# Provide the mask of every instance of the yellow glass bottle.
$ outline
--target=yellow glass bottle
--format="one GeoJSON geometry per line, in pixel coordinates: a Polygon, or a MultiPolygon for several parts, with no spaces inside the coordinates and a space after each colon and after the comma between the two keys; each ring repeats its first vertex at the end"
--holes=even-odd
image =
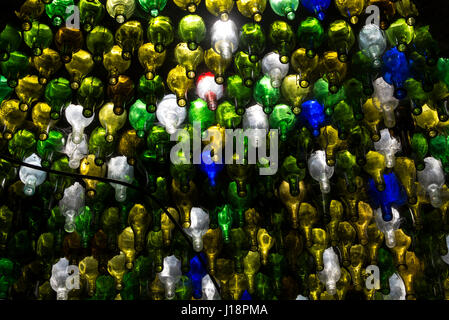
{"type": "Polygon", "coordinates": [[[114,104],[110,102],[104,105],[100,110],[98,117],[101,125],[106,131],[106,141],[110,142],[114,141],[117,133],[126,123],[127,119],[127,113],[126,109],[121,115],[116,115],[114,112],[114,104]]]}
{"type": "Polygon", "coordinates": [[[138,58],[140,63],[145,69],[146,74],[145,75],[148,80],[152,80],[156,74],[156,70],[163,65],[166,57],[166,50],[161,51],[163,52],[158,53],[155,49],[154,45],[151,43],[146,43],[141,46],[138,51],[138,58]]]}
{"type": "Polygon", "coordinates": [[[2,126],[2,131],[1,129],[3,139],[8,140],[12,139],[13,135],[17,129],[21,127],[27,117],[27,113],[20,110],[19,107],[20,102],[16,99],[11,99],[9,100],[3,100],[0,107],[0,123],[2,126]]]}
{"type": "Polygon", "coordinates": [[[104,54],[103,59],[103,64],[105,68],[108,72],[109,80],[109,84],[114,85],[118,82],[118,76],[124,73],[129,69],[131,65],[131,61],[123,59],[123,51],[119,45],[115,45],[110,51],[104,54]]]}
{"type": "Polygon", "coordinates": [[[205,0],[206,7],[209,12],[215,16],[219,17],[223,21],[227,21],[229,18],[229,14],[231,11],[234,5],[234,1],[232,0],[205,0]]]}
{"type": "Polygon", "coordinates": [[[187,71],[182,65],[178,65],[169,71],[167,78],[167,85],[171,91],[175,94],[177,98],[177,102],[180,107],[185,107],[187,103],[187,91],[193,87],[194,83],[193,79],[189,79],[187,76],[187,71]]]}
{"type": "Polygon", "coordinates": [[[186,74],[189,79],[194,79],[196,75],[196,70],[198,66],[203,62],[204,56],[204,50],[199,46],[194,50],[189,49],[187,42],[180,42],[175,48],[174,52],[175,58],[178,64],[183,66],[186,70],[188,74],[186,74]]]}
{"type": "MultiPolygon", "coordinates": [[[[104,177],[106,174],[106,163],[101,166],[96,165],[95,160],[95,155],[89,154],[87,157],[83,158],[80,164],[80,174],[85,175],[99,177],[104,177]]],[[[96,195],[96,187],[99,181],[88,179],[83,179],[86,185],[86,191],[88,196],[92,198],[96,195]]]]}
{"type": "Polygon", "coordinates": [[[223,84],[225,79],[224,75],[227,69],[233,60],[230,58],[227,59],[222,57],[220,54],[216,53],[213,49],[214,48],[209,48],[211,49],[206,50],[204,56],[204,61],[207,67],[213,72],[215,76],[215,80],[217,84],[223,84]]]}
{"type": "Polygon", "coordinates": [[[82,79],[93,70],[94,64],[93,58],[91,54],[87,51],[83,50],[79,50],[79,51],[73,54],[70,62],[65,64],[65,67],[68,72],[70,76],[71,82],[71,89],[75,90],[79,89],[82,79]]]}
{"type": "Polygon", "coordinates": [[[265,10],[267,2],[267,0],[237,0],[237,7],[239,12],[244,16],[252,19],[256,22],[260,22],[262,19],[262,15],[265,10]]]}

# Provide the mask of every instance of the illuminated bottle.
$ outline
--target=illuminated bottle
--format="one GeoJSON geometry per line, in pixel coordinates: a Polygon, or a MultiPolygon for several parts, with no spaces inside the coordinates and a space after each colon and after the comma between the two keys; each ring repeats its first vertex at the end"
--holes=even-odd
{"type": "Polygon", "coordinates": [[[104,85],[100,79],[95,77],[85,77],[82,81],[77,93],[78,102],[83,106],[83,117],[90,118],[94,113],[98,109],[103,105],[104,99],[104,85]]]}
{"type": "Polygon", "coordinates": [[[163,96],[165,86],[162,79],[158,74],[151,80],[147,80],[146,76],[142,76],[139,81],[139,84],[137,88],[137,95],[141,102],[146,106],[146,110],[151,113],[155,112],[157,103],[163,96]]]}
{"type": "Polygon", "coordinates": [[[194,83],[192,79],[188,79],[186,70],[183,66],[179,65],[170,70],[167,76],[167,85],[170,90],[176,95],[178,105],[181,107],[185,107],[187,103],[186,97],[187,95],[187,91],[192,88],[194,83]]]}
{"type": "Polygon", "coordinates": [[[196,92],[199,97],[207,102],[207,104],[210,110],[215,111],[217,107],[217,101],[221,99],[223,95],[224,90],[223,85],[216,84],[214,75],[209,72],[208,73],[204,73],[199,76],[196,83],[196,92]]]}
{"type": "Polygon", "coordinates": [[[244,16],[248,18],[250,18],[254,20],[254,22],[260,22],[262,19],[262,15],[265,10],[266,6],[267,0],[237,0],[237,7],[239,12],[244,16]]]}
{"type": "Polygon", "coordinates": [[[387,45],[385,35],[383,31],[377,25],[373,24],[368,24],[363,27],[360,32],[358,38],[360,50],[373,61],[373,66],[379,69],[382,63],[381,57],[386,49],[387,45]]]}
{"type": "Polygon", "coordinates": [[[111,48],[111,50],[104,54],[103,59],[103,64],[104,68],[108,71],[109,79],[109,84],[115,85],[118,81],[118,77],[128,70],[131,65],[131,61],[123,59],[123,50],[118,46],[116,45],[111,48]]]}
{"type": "Polygon", "coordinates": [[[218,84],[223,84],[225,80],[224,76],[227,69],[233,60],[232,57],[225,59],[212,48],[206,50],[204,56],[204,61],[206,65],[212,72],[215,76],[215,82],[218,84]]]}
{"type": "Polygon", "coordinates": [[[186,108],[179,106],[176,96],[172,94],[167,95],[158,103],[156,113],[157,120],[164,126],[168,134],[173,134],[176,130],[184,121],[187,115],[186,108]]]}
{"type": "Polygon", "coordinates": [[[206,27],[203,19],[198,15],[188,15],[183,17],[180,21],[178,25],[178,34],[182,41],[187,43],[189,49],[194,50],[196,49],[201,41],[203,41],[206,35],[206,27]]]}
{"type": "Polygon", "coordinates": [[[338,53],[338,59],[342,62],[348,62],[348,55],[355,42],[355,37],[351,27],[346,21],[342,20],[337,20],[332,23],[329,27],[327,34],[330,48],[334,50],[338,53]]]}
{"type": "Polygon", "coordinates": [[[70,82],[64,78],[57,78],[50,81],[46,87],[44,95],[45,96],[45,100],[51,108],[50,116],[52,120],[57,120],[60,118],[63,108],[69,104],[72,97],[72,91],[70,86],[70,82]]]}
{"type": "Polygon", "coordinates": [[[266,39],[264,32],[262,28],[259,24],[253,23],[247,23],[242,26],[240,30],[239,37],[239,45],[242,50],[249,55],[250,61],[254,63],[258,61],[261,57],[260,58],[260,53],[264,51],[265,47],[266,39]]]}
{"type": "Polygon", "coordinates": [[[160,12],[164,9],[167,3],[167,0],[139,0],[137,1],[139,5],[146,13],[150,13],[152,17],[154,17],[158,16],[160,12]]]}
{"type": "Polygon", "coordinates": [[[228,97],[233,100],[237,112],[240,116],[245,112],[245,108],[250,101],[252,97],[252,89],[244,85],[243,79],[238,75],[233,75],[227,78],[226,92],[228,97]]]}
{"type": "Polygon", "coordinates": [[[320,47],[323,42],[324,38],[324,30],[321,24],[318,19],[312,17],[308,17],[302,21],[298,27],[297,32],[298,42],[301,48],[305,48],[308,57],[312,58],[316,55],[316,50],[320,47]]]}
{"type": "Polygon", "coordinates": [[[250,56],[242,51],[238,51],[234,58],[234,67],[237,72],[242,78],[244,82],[245,86],[249,87],[253,86],[256,79],[259,78],[261,71],[261,64],[257,61],[253,63],[250,59],[250,56]]]}
{"type": "Polygon", "coordinates": [[[45,9],[46,13],[51,20],[52,20],[52,24],[57,27],[60,27],[68,18],[71,14],[71,11],[66,9],[74,6],[74,1],[72,0],[54,0],[50,3],[45,5],[45,9]]]}
{"type": "Polygon", "coordinates": [[[91,72],[94,66],[94,62],[92,56],[89,52],[83,50],[79,50],[79,51],[73,54],[70,62],[65,64],[65,67],[71,77],[71,89],[75,90],[79,89],[82,79],[91,72]]]}
{"type": "Polygon", "coordinates": [[[100,23],[104,16],[105,12],[105,8],[103,4],[98,0],[80,0],[79,4],[80,16],[80,20],[83,25],[84,31],[89,32],[100,23]]]}
{"type": "Polygon", "coordinates": [[[196,70],[198,66],[203,62],[204,56],[204,52],[200,45],[194,50],[189,49],[187,42],[180,42],[175,48],[174,55],[175,53],[175,58],[178,64],[182,65],[187,71],[187,78],[194,79],[196,75],[196,70]]]}
{"type": "Polygon", "coordinates": [[[45,10],[45,5],[48,1],[43,2],[39,0],[26,0],[20,7],[20,9],[15,12],[16,15],[22,23],[22,31],[29,31],[31,28],[34,21],[41,17],[45,10]]]}
{"type": "MultiPolygon", "coordinates": [[[[19,101],[15,99],[6,100],[6,99],[2,101],[0,108],[0,123],[2,126],[2,138],[6,140],[10,140],[13,136],[17,129],[20,129],[23,122],[25,121],[27,114],[19,109],[19,101]]],[[[39,110],[39,106],[34,106],[33,110],[39,110]]]]}
{"type": "Polygon", "coordinates": [[[145,76],[148,80],[152,80],[155,76],[156,70],[164,63],[166,55],[166,51],[164,50],[159,53],[156,51],[155,46],[151,43],[146,43],[139,48],[138,53],[138,58],[140,63],[145,69],[145,76]]]}
{"type": "Polygon", "coordinates": [[[272,128],[280,130],[280,138],[282,141],[286,141],[288,132],[293,129],[296,121],[295,116],[291,110],[291,107],[284,104],[277,104],[274,108],[269,118],[270,128],[272,128]]]}
{"type": "Polygon", "coordinates": [[[136,5],[135,0],[107,0],[106,5],[106,9],[109,15],[113,18],[120,24],[124,23],[127,20],[134,14],[135,8],[136,5]]]}
{"type": "Polygon", "coordinates": [[[237,50],[239,41],[238,30],[236,24],[231,20],[224,21],[218,20],[213,25],[211,31],[211,47],[219,54],[225,59],[230,59],[237,50]]]}
{"type": "Polygon", "coordinates": [[[279,53],[280,57],[280,62],[285,64],[289,62],[291,52],[295,46],[295,38],[292,30],[289,24],[283,21],[276,21],[269,25],[268,37],[270,41],[277,49],[279,53]]]}
{"type": "Polygon", "coordinates": [[[175,4],[176,5],[183,10],[187,11],[190,13],[194,13],[196,10],[201,1],[202,0],[173,0],[173,1],[175,4]]]}
{"type": "Polygon", "coordinates": [[[40,56],[33,57],[31,63],[32,66],[38,71],[39,77],[39,83],[46,84],[57,71],[61,68],[62,64],[59,54],[54,50],[49,48],[45,48],[40,56]]]}
{"type": "Polygon", "coordinates": [[[23,32],[24,41],[28,47],[32,49],[33,55],[37,56],[41,55],[45,48],[49,48],[53,40],[53,33],[50,27],[37,21],[34,21],[31,26],[30,30],[23,32]]]}
{"type": "Polygon", "coordinates": [[[106,103],[100,110],[98,114],[98,118],[102,126],[106,131],[106,141],[111,142],[115,140],[118,131],[126,124],[127,114],[126,109],[122,114],[118,115],[113,111],[115,107],[113,103],[106,103]]]}
{"type": "Polygon", "coordinates": [[[319,61],[318,54],[311,58],[307,56],[307,51],[303,48],[299,48],[292,53],[291,58],[291,64],[292,68],[296,71],[297,75],[296,76],[297,84],[302,88],[309,88],[310,84],[314,82],[318,75],[317,71],[319,66],[319,61]]]}
{"type": "Polygon", "coordinates": [[[147,30],[147,37],[154,46],[154,48],[158,53],[162,53],[168,45],[172,44],[174,37],[174,31],[172,22],[170,18],[165,16],[159,16],[150,19],[149,24],[147,30]]]}
{"type": "Polygon", "coordinates": [[[411,44],[415,36],[414,27],[407,24],[405,19],[401,18],[392,23],[386,31],[385,33],[389,43],[392,47],[396,47],[401,52],[406,51],[408,46],[411,44]]]}
{"type": "Polygon", "coordinates": [[[287,17],[288,20],[294,20],[295,18],[295,13],[298,8],[299,4],[299,0],[269,0],[270,5],[273,11],[278,15],[282,17],[287,17]]]}
{"type": "Polygon", "coordinates": [[[305,9],[312,13],[316,15],[320,21],[323,21],[325,17],[325,11],[329,8],[331,1],[332,0],[301,0],[301,4],[305,7],[305,9]]]}
{"type": "Polygon", "coordinates": [[[289,65],[281,63],[279,54],[274,52],[269,52],[271,53],[266,54],[262,60],[262,72],[266,75],[270,76],[272,87],[278,88],[281,86],[282,80],[287,74],[289,69],[289,65]]]}
{"type": "Polygon", "coordinates": [[[264,76],[258,80],[254,87],[253,94],[254,99],[260,104],[264,107],[264,112],[268,114],[271,113],[273,106],[279,101],[280,97],[280,92],[279,88],[272,88],[270,77],[264,76]]]}
{"type": "Polygon", "coordinates": [[[87,34],[86,39],[86,44],[88,49],[93,56],[93,60],[97,63],[102,62],[104,54],[110,51],[114,45],[114,36],[110,30],[102,26],[96,26],[87,34]]]}
{"type": "Polygon", "coordinates": [[[351,23],[353,24],[357,24],[359,16],[363,13],[367,4],[367,0],[335,0],[335,3],[341,15],[346,18],[349,18],[351,23]]]}
{"type": "Polygon", "coordinates": [[[127,76],[120,75],[118,78],[117,83],[113,85],[109,84],[107,91],[107,95],[109,100],[114,106],[114,113],[117,115],[121,115],[125,112],[133,97],[134,96],[135,86],[131,78],[127,76]]]}
{"type": "Polygon", "coordinates": [[[115,40],[118,45],[122,48],[122,55],[125,60],[130,60],[135,52],[143,43],[143,36],[144,32],[141,23],[138,21],[127,21],[118,28],[115,34],[115,40]]]}
{"type": "Polygon", "coordinates": [[[19,108],[24,112],[28,110],[34,102],[38,101],[40,97],[44,91],[44,87],[40,84],[36,75],[28,75],[19,80],[16,89],[15,87],[15,92],[20,101],[19,108]]]}
{"type": "Polygon", "coordinates": [[[301,111],[301,106],[304,101],[313,87],[309,86],[306,88],[301,87],[298,83],[297,75],[293,74],[290,74],[283,79],[281,86],[281,92],[282,96],[288,103],[288,104],[292,106],[292,110],[295,115],[298,115],[301,111]]]}
{"type": "Polygon", "coordinates": [[[205,2],[207,10],[212,14],[215,16],[219,16],[222,21],[225,21],[229,19],[229,14],[231,11],[234,5],[234,1],[230,0],[206,0],[205,2]]]}
{"type": "MultiPolygon", "coordinates": [[[[23,191],[26,196],[30,196],[34,195],[36,187],[40,185],[45,181],[47,173],[43,171],[27,167],[21,166],[19,172],[20,180],[24,183],[23,191]]],[[[25,163],[41,167],[41,160],[39,156],[33,153],[33,154],[23,160],[25,163]]]]}
{"type": "Polygon", "coordinates": [[[66,27],[62,27],[55,33],[54,41],[55,45],[59,52],[61,56],[61,60],[65,63],[71,62],[72,55],[78,51],[83,47],[84,43],[84,39],[82,31],[78,29],[74,29],[66,27]]]}

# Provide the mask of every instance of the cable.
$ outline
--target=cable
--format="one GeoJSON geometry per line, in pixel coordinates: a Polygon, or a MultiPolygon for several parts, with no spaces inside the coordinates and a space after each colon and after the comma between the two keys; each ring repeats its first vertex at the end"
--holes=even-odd
{"type": "MultiPolygon", "coordinates": [[[[164,212],[175,225],[192,248],[193,249],[193,243],[189,236],[185,232],[182,227],[174,217],[170,213],[162,203],[155,197],[150,193],[146,187],[138,187],[134,185],[124,182],[107,178],[102,177],[85,175],[61,171],[55,170],[50,168],[46,168],[26,163],[22,161],[4,155],[0,153],[0,159],[26,167],[37,170],[46,172],[52,174],[67,176],[75,179],[82,182],[84,178],[85,179],[95,180],[107,183],[119,184],[132,189],[139,191],[144,191],[144,196],[146,196],[155,202],[164,212]]],[[[201,254],[193,250],[200,261],[213,283],[221,299],[220,288],[215,278],[211,275],[207,264],[202,257],[201,254]]]]}

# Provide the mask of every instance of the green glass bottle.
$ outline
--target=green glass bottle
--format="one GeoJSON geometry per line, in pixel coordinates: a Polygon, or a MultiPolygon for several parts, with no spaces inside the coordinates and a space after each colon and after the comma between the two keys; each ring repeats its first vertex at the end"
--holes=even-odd
{"type": "Polygon", "coordinates": [[[390,294],[389,278],[397,271],[394,265],[394,261],[389,251],[384,248],[379,248],[378,253],[378,266],[380,270],[380,287],[381,287],[380,291],[385,295],[390,294]]]}
{"type": "Polygon", "coordinates": [[[222,232],[223,238],[224,243],[229,243],[230,241],[230,230],[232,226],[232,221],[233,221],[231,208],[229,204],[224,205],[217,208],[218,214],[217,213],[218,219],[218,223],[220,228],[222,232]]]}
{"type": "Polygon", "coordinates": [[[102,21],[105,13],[105,8],[103,4],[98,0],[80,0],[79,4],[80,20],[83,25],[84,31],[89,32],[102,21]]]}
{"type": "Polygon", "coordinates": [[[78,101],[83,107],[83,114],[86,118],[90,118],[96,110],[100,108],[103,104],[104,100],[104,86],[100,78],[93,77],[87,77],[82,80],[80,87],[77,92],[77,97],[78,101]]]}
{"type": "Polygon", "coordinates": [[[342,62],[347,62],[349,58],[348,57],[349,52],[354,45],[355,41],[355,36],[353,31],[350,25],[346,21],[342,20],[337,20],[330,24],[327,34],[330,48],[338,53],[338,59],[342,62]]]}
{"type": "Polygon", "coordinates": [[[164,127],[159,126],[155,125],[151,129],[147,137],[147,148],[143,155],[144,159],[156,162],[157,163],[164,163],[166,162],[169,151],[170,136],[169,136],[164,127]]]}
{"type": "Polygon", "coordinates": [[[280,56],[280,62],[284,63],[284,64],[289,62],[290,56],[295,47],[295,39],[294,34],[289,24],[283,21],[275,21],[270,25],[268,33],[268,37],[273,46],[276,48],[280,56]]]}
{"type": "Polygon", "coordinates": [[[429,150],[429,147],[428,142],[424,134],[417,132],[412,135],[411,140],[411,148],[413,152],[412,157],[415,162],[416,169],[419,171],[423,170],[425,166],[424,162],[424,158],[426,157],[429,150]]]}
{"type": "Polygon", "coordinates": [[[239,227],[243,227],[245,223],[245,211],[250,208],[252,196],[251,189],[248,184],[244,185],[242,189],[238,188],[239,184],[235,181],[229,182],[227,193],[227,198],[232,210],[234,215],[232,220],[236,222],[239,227]],[[242,194],[241,191],[246,186],[245,194],[242,194]]]}
{"type": "Polygon", "coordinates": [[[244,85],[243,79],[238,75],[233,75],[227,78],[227,83],[226,88],[227,96],[234,101],[235,106],[237,114],[243,115],[245,111],[245,107],[247,106],[250,101],[252,97],[252,89],[244,85]]]}
{"type": "Polygon", "coordinates": [[[138,0],[138,3],[143,10],[147,13],[150,13],[152,17],[157,17],[160,13],[165,7],[167,3],[167,0],[138,0]]]}
{"type": "Polygon", "coordinates": [[[127,60],[131,60],[133,55],[143,43],[144,31],[140,22],[138,21],[127,21],[118,28],[115,33],[115,39],[116,43],[122,50],[122,55],[123,59],[127,60]]]}
{"type": "Polygon", "coordinates": [[[130,107],[128,119],[132,127],[136,130],[138,137],[143,138],[148,131],[149,131],[153,124],[155,120],[155,114],[147,111],[147,105],[141,100],[139,99],[130,107]]]}
{"type": "Polygon", "coordinates": [[[346,97],[345,101],[352,109],[355,121],[363,120],[364,116],[362,109],[362,104],[365,104],[366,98],[363,93],[363,86],[361,82],[354,78],[350,78],[352,79],[347,80],[343,85],[346,97]]]}
{"type": "Polygon", "coordinates": [[[241,228],[232,228],[230,231],[230,236],[231,242],[230,240],[231,251],[234,257],[234,261],[235,269],[237,273],[243,273],[243,259],[248,253],[250,245],[248,237],[246,232],[241,228]]]}
{"type": "Polygon", "coordinates": [[[95,294],[92,298],[92,300],[113,300],[116,294],[115,281],[113,277],[109,275],[100,275],[96,280],[96,285],[95,283],[96,290],[95,294]]]}
{"type": "Polygon", "coordinates": [[[355,183],[357,175],[360,173],[360,167],[357,165],[356,158],[349,150],[343,150],[345,151],[338,152],[336,156],[336,171],[337,175],[345,180],[346,184],[346,190],[351,193],[356,191],[357,187],[355,183]]]}
{"type": "Polygon", "coordinates": [[[280,130],[280,137],[281,141],[286,141],[287,139],[288,132],[294,128],[296,121],[295,115],[294,114],[289,106],[285,104],[277,104],[270,115],[269,120],[270,128],[274,128],[280,130]]]}
{"type": "Polygon", "coordinates": [[[86,44],[88,49],[93,56],[93,60],[97,63],[102,63],[104,54],[110,52],[114,45],[114,35],[110,30],[103,26],[96,26],[87,34],[86,39],[86,44]]]}
{"type": "Polygon", "coordinates": [[[23,129],[16,132],[8,143],[8,149],[11,155],[16,159],[21,161],[29,155],[31,155],[35,148],[36,144],[36,140],[33,133],[25,129],[23,129]]]}
{"type": "Polygon", "coordinates": [[[95,233],[93,227],[93,219],[91,210],[89,206],[85,206],[80,210],[80,214],[75,218],[75,228],[76,232],[80,235],[81,239],[81,244],[82,248],[88,248],[90,241],[95,233]]]}
{"type": "Polygon", "coordinates": [[[163,243],[162,230],[156,232],[154,231],[150,231],[147,236],[147,249],[148,255],[153,262],[154,268],[156,272],[161,272],[163,268],[163,258],[164,260],[163,251],[163,243]]]}
{"type": "Polygon", "coordinates": [[[51,46],[53,39],[53,33],[50,27],[37,21],[34,21],[30,30],[23,32],[23,36],[25,44],[30,48],[35,56],[40,56],[45,48],[49,48],[51,46]]]}
{"type": "Polygon", "coordinates": [[[48,134],[48,138],[43,141],[39,140],[36,147],[38,155],[42,158],[42,167],[49,167],[51,163],[57,154],[62,151],[65,143],[64,135],[60,132],[55,130],[50,130],[48,134]]]}
{"type": "Polygon", "coordinates": [[[269,2],[272,9],[276,14],[282,17],[287,17],[287,19],[291,21],[295,19],[295,12],[298,8],[299,4],[299,0],[270,0],[269,2]]]}
{"type": "Polygon", "coordinates": [[[263,28],[259,24],[255,23],[247,23],[242,26],[240,30],[239,37],[239,46],[245,53],[249,54],[250,61],[254,63],[261,59],[261,55],[265,49],[266,41],[266,37],[263,28]]]}
{"type": "Polygon", "coordinates": [[[332,120],[335,125],[338,129],[338,137],[344,141],[348,136],[348,132],[355,124],[354,114],[351,107],[345,102],[347,101],[342,100],[335,106],[332,115],[332,120]]]}
{"type": "Polygon", "coordinates": [[[12,25],[8,24],[6,26],[0,34],[0,61],[7,61],[11,52],[16,51],[20,48],[22,37],[20,31],[15,28],[12,25]]]}
{"type": "Polygon", "coordinates": [[[448,149],[449,144],[447,140],[447,137],[443,135],[438,135],[435,137],[430,139],[428,144],[429,146],[430,155],[436,159],[441,161],[443,168],[446,173],[449,172],[449,147],[448,149]]]}
{"type": "Polygon", "coordinates": [[[189,49],[194,50],[198,47],[199,43],[205,39],[206,33],[206,26],[201,16],[197,15],[185,15],[180,21],[178,25],[178,34],[183,42],[187,42],[189,49]]]}
{"type": "MultiPolygon", "coordinates": [[[[63,198],[65,189],[74,183],[74,179],[70,177],[49,173],[49,180],[52,184],[54,188],[53,193],[56,200],[59,200],[63,198]]],[[[67,156],[63,156],[56,160],[51,164],[51,169],[54,170],[71,173],[75,173],[75,169],[69,168],[69,160],[67,156]]]]}
{"type": "Polygon", "coordinates": [[[279,88],[274,88],[271,84],[271,80],[269,76],[264,76],[257,81],[254,87],[253,94],[253,98],[260,104],[264,107],[264,113],[270,114],[274,106],[279,100],[281,95],[279,88]]]}
{"type": "Polygon", "coordinates": [[[255,277],[255,281],[256,295],[258,299],[265,300],[273,300],[274,296],[273,289],[270,277],[269,277],[264,274],[260,272],[258,273],[257,273],[255,277]]]}
{"type": "Polygon", "coordinates": [[[439,53],[439,49],[438,42],[434,40],[429,30],[429,26],[423,26],[415,29],[415,37],[413,41],[414,46],[417,52],[426,58],[426,63],[430,66],[436,65],[438,58],[439,53]]]}
{"type": "Polygon", "coordinates": [[[158,101],[163,98],[165,87],[163,80],[163,78],[158,75],[154,76],[152,80],[148,80],[145,75],[140,78],[139,83],[137,89],[137,96],[142,102],[146,104],[147,111],[153,114],[156,110],[156,105],[158,101]]]}
{"type": "Polygon", "coordinates": [[[89,141],[89,154],[95,155],[95,163],[97,166],[101,166],[106,162],[106,157],[112,154],[114,150],[114,145],[115,147],[114,141],[110,142],[106,141],[106,135],[107,137],[106,130],[100,126],[93,130],[90,136],[89,141]]]}
{"type": "Polygon", "coordinates": [[[53,120],[57,120],[60,118],[61,114],[63,108],[69,105],[72,97],[72,90],[70,85],[70,81],[61,77],[51,80],[46,87],[44,95],[45,96],[45,100],[51,108],[50,116],[53,120]]]}
{"type": "Polygon", "coordinates": [[[298,162],[296,158],[290,155],[284,159],[284,160],[281,166],[280,171],[281,178],[289,183],[290,194],[294,197],[298,196],[300,192],[299,182],[304,179],[306,174],[305,167],[298,166],[297,162],[298,162]]]}
{"type": "Polygon", "coordinates": [[[335,94],[329,93],[329,83],[322,78],[320,78],[315,82],[313,90],[314,97],[325,107],[325,111],[327,115],[331,115],[334,106],[341,101],[345,99],[345,94],[344,87],[341,87],[335,94]]]}
{"type": "Polygon", "coordinates": [[[370,96],[374,93],[373,82],[373,73],[374,73],[372,61],[362,51],[358,51],[358,52],[354,54],[351,60],[351,65],[353,72],[354,77],[362,83],[363,89],[363,93],[368,96],[370,96]]]}
{"type": "Polygon", "coordinates": [[[170,18],[165,16],[158,16],[150,19],[149,24],[147,30],[147,37],[150,42],[154,44],[154,48],[156,52],[160,53],[164,51],[166,47],[167,47],[173,42],[174,38],[174,30],[172,22],[170,18]]]}
{"type": "Polygon", "coordinates": [[[193,292],[193,286],[192,281],[188,276],[184,275],[183,275],[179,281],[177,285],[175,293],[176,295],[175,299],[178,300],[189,300],[192,298],[193,292]]]}
{"type": "Polygon", "coordinates": [[[228,129],[233,129],[237,128],[240,124],[242,120],[242,116],[238,113],[236,111],[236,107],[228,101],[224,101],[218,105],[216,112],[216,118],[217,122],[220,126],[225,128],[228,129]]]}
{"type": "Polygon", "coordinates": [[[251,62],[250,55],[242,51],[240,51],[235,54],[234,59],[234,68],[236,72],[243,80],[244,85],[247,87],[252,87],[255,81],[260,77],[261,71],[261,65],[259,61],[251,62]]]}
{"type": "Polygon", "coordinates": [[[74,5],[74,0],[54,0],[50,3],[45,5],[45,9],[46,13],[51,20],[52,20],[52,24],[56,27],[60,27],[71,15],[73,13],[69,10],[66,9],[71,6],[73,7],[74,5]]]}
{"type": "Polygon", "coordinates": [[[301,48],[306,48],[306,53],[308,57],[312,58],[316,55],[316,50],[321,46],[324,40],[324,30],[319,20],[314,17],[308,17],[302,21],[298,27],[297,31],[298,43],[301,48]]]}
{"type": "Polygon", "coordinates": [[[8,79],[7,83],[11,88],[15,88],[18,84],[18,80],[22,77],[27,74],[30,66],[28,56],[23,53],[16,51],[10,53],[8,60],[0,62],[0,66],[3,77],[4,75],[8,79]]]}
{"type": "Polygon", "coordinates": [[[8,79],[2,75],[0,75],[0,100],[2,101],[6,100],[10,98],[13,92],[13,90],[8,84],[8,79]]]}
{"type": "Polygon", "coordinates": [[[189,123],[193,125],[194,122],[200,122],[201,126],[201,131],[203,131],[215,124],[215,112],[210,110],[208,107],[207,102],[199,98],[190,102],[190,107],[188,111],[188,119],[189,123]]]}
{"type": "MultiPolygon", "coordinates": [[[[189,192],[190,188],[190,182],[194,179],[196,171],[194,165],[190,162],[186,163],[175,164],[171,163],[170,166],[170,173],[174,180],[175,180],[179,183],[181,187],[181,191],[185,193],[189,192]]],[[[189,160],[191,154],[185,154],[180,151],[179,155],[181,159],[185,159],[189,160]]]]}

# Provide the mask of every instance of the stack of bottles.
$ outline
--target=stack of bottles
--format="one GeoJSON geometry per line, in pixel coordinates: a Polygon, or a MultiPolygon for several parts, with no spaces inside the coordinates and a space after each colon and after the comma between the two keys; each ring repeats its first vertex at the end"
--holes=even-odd
{"type": "MultiPolygon", "coordinates": [[[[16,0],[0,36],[0,299],[189,300],[240,300],[449,299],[449,190],[445,183],[449,167],[449,60],[442,57],[428,26],[420,25],[418,9],[412,0],[172,0],[37,0],[16,0]],[[226,129],[264,129],[271,144],[270,129],[278,129],[277,169],[274,175],[259,175],[259,170],[267,165],[266,158],[253,165],[244,159],[232,164],[219,163],[218,150],[224,151],[226,129]],[[202,144],[201,163],[192,163],[193,153],[177,153],[182,163],[171,162],[171,152],[178,141],[190,142],[197,136],[214,135],[202,144]],[[365,23],[367,7],[375,5],[381,13],[365,23]],[[80,277],[79,286],[66,284],[78,267],[80,277]],[[264,24],[264,16],[275,13],[274,21],[264,24]],[[188,133],[171,139],[179,128],[188,133]]],[[[245,141],[245,151],[253,140],[245,141]]]]}

